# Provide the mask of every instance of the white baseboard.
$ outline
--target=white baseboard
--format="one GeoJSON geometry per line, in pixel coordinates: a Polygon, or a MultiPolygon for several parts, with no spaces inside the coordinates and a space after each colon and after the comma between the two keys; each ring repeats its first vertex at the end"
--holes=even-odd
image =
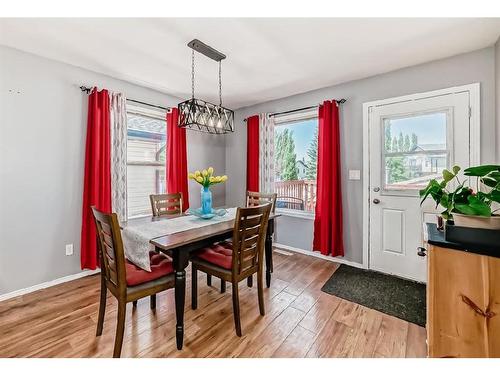
{"type": "Polygon", "coordinates": [[[297,248],[277,243],[273,243],[273,247],[294,252],[303,254],[314,257],[337,263],[345,264],[351,266],[358,268],[365,268],[362,263],[355,262],[346,260],[342,258],[338,257],[326,256],[320,253],[314,251],[297,248]]]}
{"type": "Polygon", "coordinates": [[[50,281],[39,284],[26,288],[7,293],[7,294],[0,295],[0,301],[4,301],[9,299],[23,295],[39,290],[43,289],[77,279],[87,276],[95,274],[101,272],[98,268],[97,270],[89,270],[80,272],[76,274],[66,276],[50,281]]]}

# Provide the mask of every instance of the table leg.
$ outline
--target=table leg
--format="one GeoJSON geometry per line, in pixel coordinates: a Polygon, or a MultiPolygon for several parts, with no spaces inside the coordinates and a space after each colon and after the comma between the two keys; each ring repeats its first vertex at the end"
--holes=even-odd
{"type": "Polygon", "coordinates": [[[173,254],[173,263],[175,275],[175,299],[176,321],[176,339],[177,349],[181,350],[183,346],[184,324],[185,293],[186,285],[186,273],[185,269],[189,262],[189,256],[188,252],[180,251],[175,251],[173,254]]]}
{"type": "Polygon", "coordinates": [[[270,220],[268,224],[268,225],[265,242],[265,247],[266,269],[266,285],[269,289],[271,282],[271,274],[273,270],[272,253],[272,236],[274,232],[274,220],[270,220]]]}

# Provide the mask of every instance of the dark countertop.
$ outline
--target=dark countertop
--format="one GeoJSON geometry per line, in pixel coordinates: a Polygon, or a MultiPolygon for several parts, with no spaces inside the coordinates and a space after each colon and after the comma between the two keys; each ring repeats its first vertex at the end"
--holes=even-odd
{"type": "Polygon", "coordinates": [[[429,244],[445,248],[447,248],[473,253],[500,258],[500,244],[496,247],[492,247],[478,244],[468,243],[460,243],[452,242],[445,240],[445,235],[444,231],[437,230],[437,225],[432,223],[426,223],[427,227],[428,241],[429,244]]]}

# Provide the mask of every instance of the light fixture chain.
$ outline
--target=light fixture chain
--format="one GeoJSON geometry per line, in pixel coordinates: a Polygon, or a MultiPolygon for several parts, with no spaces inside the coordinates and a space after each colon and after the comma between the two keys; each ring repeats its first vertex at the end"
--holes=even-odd
{"type": "Polygon", "coordinates": [[[220,106],[222,106],[222,91],[221,74],[221,60],[219,60],[219,92],[220,106]]]}
{"type": "Polygon", "coordinates": [[[192,53],[192,99],[194,99],[195,95],[195,52],[193,48],[192,53]]]}

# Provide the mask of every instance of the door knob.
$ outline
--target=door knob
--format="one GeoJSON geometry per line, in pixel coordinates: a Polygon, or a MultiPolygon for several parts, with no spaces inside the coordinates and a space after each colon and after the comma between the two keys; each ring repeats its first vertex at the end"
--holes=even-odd
{"type": "Polygon", "coordinates": [[[426,248],[422,247],[417,247],[417,254],[418,256],[425,257],[426,255],[426,248]]]}
{"type": "Polygon", "coordinates": [[[379,204],[380,202],[380,200],[376,198],[374,199],[373,200],[374,205],[375,204],[379,204]]]}

